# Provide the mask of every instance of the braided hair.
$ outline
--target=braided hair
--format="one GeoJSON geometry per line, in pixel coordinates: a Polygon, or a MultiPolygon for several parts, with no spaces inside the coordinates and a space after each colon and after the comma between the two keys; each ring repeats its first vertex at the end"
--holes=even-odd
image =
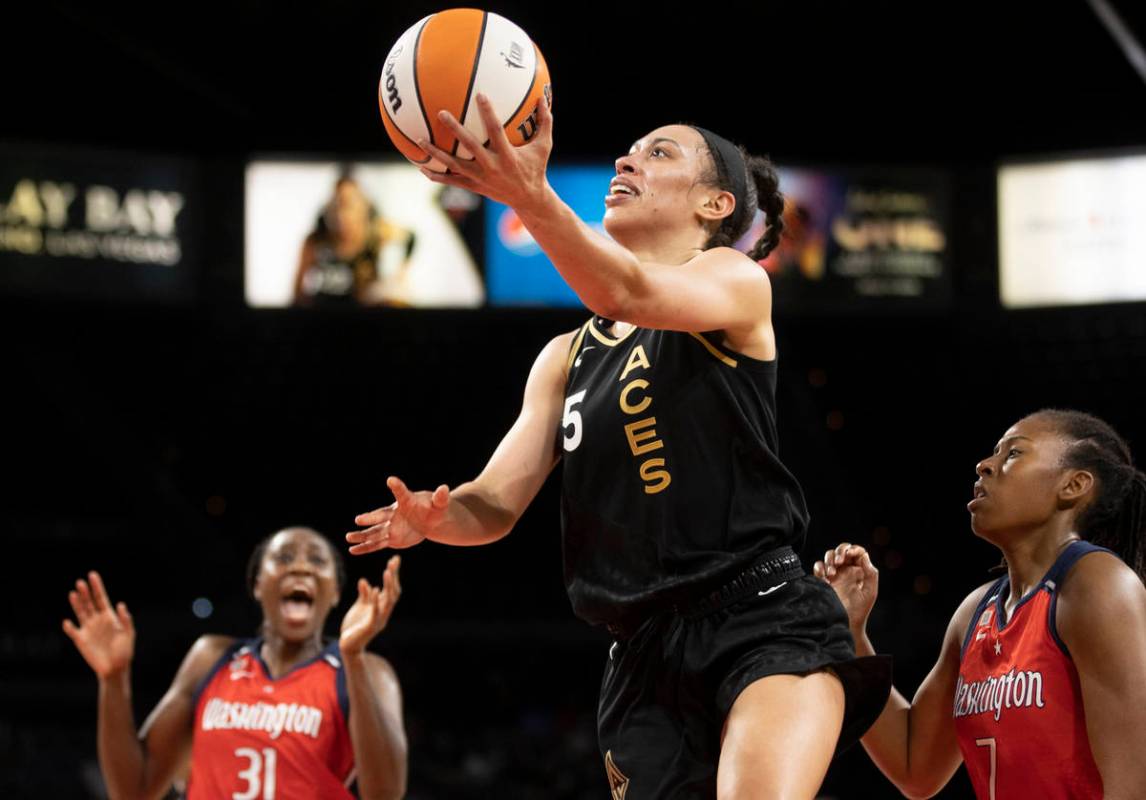
{"type": "MultiPolygon", "coordinates": [[[[767,157],[750,155],[742,147],[738,147],[745,163],[748,174],[747,189],[747,203],[750,209],[759,208],[765,213],[765,231],[749,252],[748,256],[760,262],[779,244],[784,227],[783,213],[785,200],[779,189],[779,177],[774,165],[767,157]]],[[[733,223],[735,214],[724,217],[714,229],[703,249],[732,246],[748,231],[754,221],[754,213],[740,214],[740,223],[734,230],[733,223]]],[[[709,164],[698,180],[701,184],[713,186],[725,191],[733,191],[731,180],[721,159],[714,158],[710,152],[709,164]]]]}
{"type": "Polygon", "coordinates": [[[1110,424],[1092,415],[1075,410],[1045,409],[1032,415],[1049,421],[1072,442],[1063,457],[1063,466],[1069,469],[1083,469],[1093,474],[1096,480],[1095,498],[1083,511],[1076,522],[1078,533],[1087,540],[1116,552],[1130,568],[1146,581],[1146,475],[1134,465],[1129,446],[1110,424]]]}

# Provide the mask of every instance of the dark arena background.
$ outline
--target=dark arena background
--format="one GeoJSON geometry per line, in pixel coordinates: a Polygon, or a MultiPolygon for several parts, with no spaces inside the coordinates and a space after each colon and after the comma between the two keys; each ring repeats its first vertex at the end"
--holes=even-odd
{"type": "MultiPolygon", "coordinates": [[[[5,11],[5,75],[0,118],[0,321],[4,420],[2,538],[7,575],[0,649],[0,797],[104,797],[95,751],[96,680],[60,629],[74,579],[99,568],[114,599],[128,602],[139,630],[132,676],[138,721],[156,704],[189,646],[202,632],[253,634],[258,610],[244,592],[244,564],[255,542],[282,525],[310,524],[339,542],[357,513],[391,502],[383,480],[396,473],[417,489],[473,478],[516,415],[529,365],[547,339],[582,323],[582,308],[497,300],[491,287],[477,306],[301,308],[256,298],[254,166],[270,163],[399,164],[378,115],[377,82],[389,45],[433,4],[366,2],[116,5],[47,1],[5,11]]],[[[555,166],[606,170],[648,129],[683,120],[717,130],[798,175],[820,175],[835,199],[799,218],[827,238],[793,243],[788,264],[774,265],[782,455],[804,486],[813,515],[805,564],[842,539],[870,547],[882,581],[870,636],[895,662],[897,686],[910,696],[932,664],[954,608],[998,561],[997,551],[971,534],[966,511],[976,464],[1015,419],[1042,406],[1078,407],[1109,419],[1141,454],[1146,453],[1146,243],[1146,84],[1127,55],[1146,32],[1128,0],[1044,3],[494,4],[488,7],[522,25],[545,54],[554,83],[555,166]],[[1061,190],[1066,201],[1030,207],[1061,190]]],[[[412,798],[605,798],[609,793],[595,743],[594,710],[609,637],[573,618],[562,584],[557,482],[553,477],[508,539],[476,550],[425,544],[403,554],[403,600],[372,648],[392,661],[404,687],[412,798]]],[[[857,747],[836,760],[821,797],[866,800],[899,796],[857,747]]],[[[462,230],[480,276],[493,288],[491,208],[477,208],[462,230]]],[[[290,275],[306,230],[269,226],[290,256],[290,275]]],[[[383,555],[349,559],[350,574],[381,578],[383,555]]],[[[941,798],[972,796],[962,769],[941,798]]],[[[301,202],[312,221],[326,195],[301,202]]],[[[334,635],[350,594],[328,621],[334,635]]]]}

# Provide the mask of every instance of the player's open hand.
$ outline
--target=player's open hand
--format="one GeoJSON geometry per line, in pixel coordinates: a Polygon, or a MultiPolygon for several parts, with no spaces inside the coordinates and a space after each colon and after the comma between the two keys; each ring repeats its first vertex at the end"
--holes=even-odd
{"type": "Polygon", "coordinates": [[[817,561],[813,567],[814,574],[831,585],[847,611],[852,631],[863,630],[878,595],[878,571],[874,566],[866,549],[858,545],[842,543],[834,549],[826,551],[823,561],[817,561]]]}
{"type": "Polygon", "coordinates": [[[479,92],[476,102],[486,131],[487,145],[464,128],[454,116],[446,111],[439,112],[439,118],[456,136],[462,146],[474,156],[473,161],[458,158],[424,140],[417,145],[450,169],[448,174],[442,174],[423,168],[422,172],[432,181],[464,188],[516,209],[541,196],[546,184],[546,168],[552,148],[553,115],[547,99],[539,100],[537,112],[538,126],[534,137],[526,144],[517,147],[511,144],[488,98],[479,92]]]}
{"type": "Polygon", "coordinates": [[[395,497],[395,502],[385,507],[359,515],[355,519],[355,523],[365,529],[346,534],[346,540],[352,544],[348,551],[354,555],[361,555],[386,548],[399,549],[411,547],[426,539],[444,520],[450,501],[450,489],[443,485],[432,491],[411,492],[401,480],[392,476],[386,480],[395,497]]]}
{"type": "Polygon", "coordinates": [[[123,601],[113,608],[101,578],[97,572],[91,571],[88,581],[77,580],[75,590],[69,592],[69,599],[79,625],[66,618],[63,623],[63,630],[74,643],[84,659],[102,681],[121,673],[128,668],[133,658],[135,633],[132,619],[123,601]]]}
{"type": "Polygon", "coordinates": [[[343,618],[339,643],[341,652],[346,656],[358,655],[364,651],[369,642],[385,628],[401,593],[399,577],[400,556],[395,555],[390,558],[383,576],[382,588],[371,586],[365,578],[360,578],[357,585],[358,595],[355,602],[343,618]]]}

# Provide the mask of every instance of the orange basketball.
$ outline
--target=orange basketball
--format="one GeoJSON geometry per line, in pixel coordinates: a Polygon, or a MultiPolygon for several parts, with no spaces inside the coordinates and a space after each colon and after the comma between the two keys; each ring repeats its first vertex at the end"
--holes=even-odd
{"type": "Polygon", "coordinates": [[[395,146],[410,161],[440,173],[447,169],[415,144],[422,138],[460,158],[471,159],[472,155],[437,117],[439,110],[448,110],[469,130],[485,142],[487,136],[475,101],[478,92],[486,94],[511,143],[521,146],[537,133],[537,107],[542,98],[551,103],[550,77],[540,50],[519,26],[496,14],[474,9],[451,9],[427,16],[408,29],[392,47],[386,59],[379,85],[379,104],[384,126],[395,146]]]}

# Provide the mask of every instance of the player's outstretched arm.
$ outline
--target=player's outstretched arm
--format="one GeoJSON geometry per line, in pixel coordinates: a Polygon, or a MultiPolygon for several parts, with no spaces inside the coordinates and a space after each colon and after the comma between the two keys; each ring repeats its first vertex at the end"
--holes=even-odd
{"type": "MultiPolygon", "coordinates": [[[[883,773],[908,798],[930,798],[949,781],[962,760],[951,715],[951,708],[958,676],[961,642],[976,607],[987,587],[982,587],[971,594],[956,611],[945,634],[939,658],[910,702],[894,687],[882,714],[861,740],[866,751],[883,773]]],[[[847,611],[858,656],[875,655],[875,650],[866,633],[867,620],[878,594],[878,573],[864,547],[845,543],[826,553],[823,561],[817,561],[812,570],[833,587],[847,611]]]]}
{"type": "Polygon", "coordinates": [[[364,579],[358,580],[356,601],[342,620],[339,644],[344,663],[349,703],[349,731],[355,757],[359,794],[363,800],[391,800],[405,796],[407,773],[407,742],[404,728],[401,691],[395,671],[386,660],[365,650],[367,644],[385,628],[401,593],[399,577],[400,556],[392,556],[388,561],[381,587],[372,586],[364,579]]]}
{"type": "Polygon", "coordinates": [[[486,544],[501,538],[512,529],[558,460],[557,433],[561,417],[566,376],[566,362],[574,333],[566,333],[551,340],[536,358],[529,376],[520,414],[478,477],[453,489],[443,484],[433,491],[410,491],[400,479],[391,476],[386,483],[395,496],[394,504],[357,516],[354,521],[363,529],[346,534],[352,554],[359,555],[386,548],[408,548],[426,539],[459,546],[486,544]]]}
{"type": "Polygon", "coordinates": [[[1146,760],[1142,756],[1142,732],[1146,730],[1146,590],[1136,574],[1113,555],[1096,552],[1078,561],[1064,583],[1055,614],[1058,631],[1078,670],[1088,737],[1102,780],[1105,800],[1123,800],[1146,797],[1146,760]]]}
{"type": "Polygon", "coordinates": [[[131,616],[123,602],[113,608],[99,573],[92,571],[87,581],[79,580],[69,597],[77,621],[64,620],[63,628],[99,680],[97,747],[101,770],[111,798],[157,798],[165,795],[178,771],[188,762],[191,744],[194,688],[233,640],[226,637],[206,636],[200,638],[186,656],[170,688],[137,733],[131,699],[130,667],[134,652],[135,632],[131,616]]]}

